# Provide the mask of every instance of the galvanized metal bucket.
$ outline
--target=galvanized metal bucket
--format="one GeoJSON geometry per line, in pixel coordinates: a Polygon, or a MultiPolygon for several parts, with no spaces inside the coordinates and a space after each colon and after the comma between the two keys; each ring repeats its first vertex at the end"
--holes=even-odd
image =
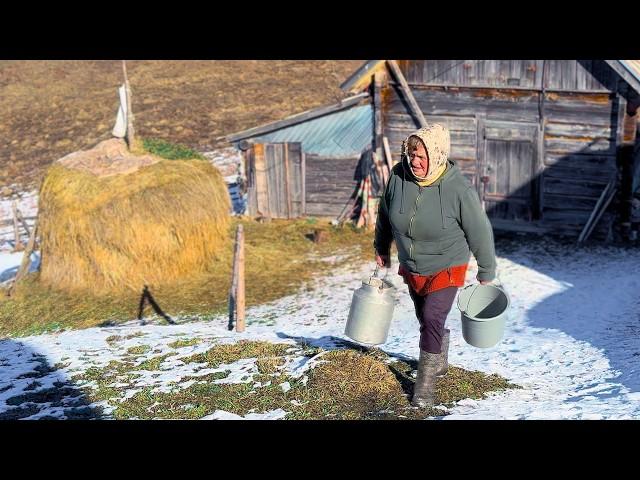
{"type": "Polygon", "coordinates": [[[458,297],[457,306],[461,313],[463,339],[469,344],[479,348],[489,348],[498,344],[503,336],[510,302],[510,298],[504,289],[494,285],[472,284],[461,290],[458,297]]]}
{"type": "Polygon", "coordinates": [[[377,278],[378,267],[373,275],[362,280],[362,286],[354,292],[345,330],[345,335],[357,342],[368,346],[379,345],[386,342],[395,306],[394,286],[383,278],[377,278]]]}

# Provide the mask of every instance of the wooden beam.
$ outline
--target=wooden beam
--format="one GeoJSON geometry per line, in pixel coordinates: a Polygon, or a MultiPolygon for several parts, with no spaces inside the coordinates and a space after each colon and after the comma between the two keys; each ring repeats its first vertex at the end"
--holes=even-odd
{"type": "Polygon", "coordinates": [[[382,78],[380,72],[376,72],[373,77],[373,96],[374,118],[374,148],[375,152],[381,155],[382,149],[382,135],[383,133],[382,116],[381,93],[382,89],[382,78]]]}
{"type": "Polygon", "coordinates": [[[634,145],[636,140],[636,135],[638,122],[638,118],[640,115],[636,110],[635,114],[631,115],[625,110],[623,121],[622,130],[622,144],[627,145],[634,145]]]}
{"type": "Polygon", "coordinates": [[[254,171],[255,177],[256,207],[256,214],[271,218],[271,213],[269,207],[269,200],[268,183],[267,178],[268,174],[266,162],[265,148],[264,144],[254,144],[253,149],[254,171]]]}
{"type": "Polygon", "coordinates": [[[394,164],[393,165],[393,160],[389,144],[388,138],[385,136],[383,136],[383,143],[384,151],[388,168],[390,173],[392,169],[394,164]]]}
{"type": "Polygon", "coordinates": [[[427,126],[427,121],[419,107],[403,74],[396,61],[394,60],[387,60],[387,64],[396,81],[397,81],[402,92],[405,97],[413,115],[418,121],[421,128],[427,126]]]}
{"type": "Polygon", "coordinates": [[[306,213],[306,156],[304,152],[305,151],[301,151],[301,188],[302,190],[301,195],[302,197],[301,214],[303,217],[306,213]]]}
{"type": "Polygon", "coordinates": [[[606,63],[626,82],[638,93],[640,94],[640,80],[633,75],[627,68],[627,67],[618,60],[605,60],[606,63]]]}
{"type": "Polygon", "coordinates": [[[287,219],[291,219],[291,212],[292,208],[291,203],[290,187],[289,178],[289,171],[288,148],[288,144],[286,141],[283,146],[284,148],[284,177],[285,191],[287,206],[287,219]]]}
{"type": "Polygon", "coordinates": [[[607,185],[600,196],[591,214],[578,238],[578,243],[584,242],[588,237],[606,209],[615,193],[615,184],[616,180],[614,176],[607,185]]]}
{"type": "Polygon", "coordinates": [[[384,68],[385,60],[369,60],[360,67],[346,80],[339,87],[344,91],[357,91],[367,87],[374,72],[384,68]]]}

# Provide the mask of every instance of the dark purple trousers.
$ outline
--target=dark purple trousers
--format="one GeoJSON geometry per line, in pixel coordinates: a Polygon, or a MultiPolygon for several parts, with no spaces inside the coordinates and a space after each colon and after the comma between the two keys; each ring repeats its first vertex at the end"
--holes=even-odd
{"type": "Polygon", "coordinates": [[[418,295],[409,286],[409,292],[414,304],[416,315],[420,323],[420,349],[432,353],[441,353],[445,322],[448,314],[451,310],[458,286],[451,286],[429,293],[424,296],[418,295]]]}

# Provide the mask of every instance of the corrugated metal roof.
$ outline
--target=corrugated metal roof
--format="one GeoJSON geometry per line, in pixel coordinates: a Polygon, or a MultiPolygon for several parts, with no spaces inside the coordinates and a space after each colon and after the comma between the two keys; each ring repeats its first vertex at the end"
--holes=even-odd
{"type": "Polygon", "coordinates": [[[256,142],[301,142],[305,153],[330,156],[351,156],[359,154],[372,143],[373,131],[373,108],[369,105],[356,106],[294,125],[282,128],[269,133],[250,138],[256,142]]]}

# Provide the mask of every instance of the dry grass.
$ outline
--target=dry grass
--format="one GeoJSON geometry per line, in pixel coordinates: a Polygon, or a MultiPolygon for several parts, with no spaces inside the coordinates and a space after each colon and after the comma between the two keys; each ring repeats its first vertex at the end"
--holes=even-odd
{"type": "MultiPolygon", "coordinates": [[[[179,142],[200,150],[224,146],[217,137],[274,120],[337,100],[343,96],[338,86],[363,62],[359,60],[339,61],[314,60],[298,61],[271,60],[161,61],[127,61],[128,74],[133,94],[132,105],[137,133],[144,137],[153,137],[179,142]]],[[[89,147],[110,136],[118,105],[117,88],[122,82],[121,61],[22,61],[0,62],[0,186],[16,182],[24,187],[34,187],[42,179],[45,169],[56,159],[71,152],[89,147]]]]}
{"type": "MultiPolygon", "coordinates": [[[[317,276],[329,273],[332,269],[349,264],[372,263],[372,233],[347,226],[338,228],[314,219],[277,220],[264,224],[244,217],[231,219],[231,227],[228,232],[229,241],[223,252],[221,261],[213,263],[207,271],[193,277],[151,290],[152,295],[163,310],[171,316],[192,315],[206,318],[211,315],[226,312],[231,278],[233,238],[237,224],[242,223],[245,231],[246,287],[246,302],[248,307],[275,300],[304,288],[317,276]],[[316,245],[306,237],[317,229],[328,231],[327,241],[316,245]],[[341,254],[346,256],[335,263],[319,261],[324,256],[331,256],[341,254]]],[[[108,322],[118,323],[137,317],[141,291],[97,296],[90,293],[76,294],[44,286],[38,280],[38,274],[30,274],[18,287],[10,299],[0,294],[0,336],[30,335],[58,329],[92,327],[108,322]]]]}
{"type": "MultiPolygon", "coordinates": [[[[40,279],[44,285],[67,291],[91,291],[93,295],[128,290],[140,292],[145,284],[156,287],[205,272],[213,262],[219,261],[229,241],[228,233],[230,202],[224,182],[219,172],[208,162],[200,160],[164,160],[157,158],[157,163],[149,164],[131,173],[102,176],[56,163],[49,169],[40,193],[39,214],[42,259],[40,279]]],[[[74,159],[92,155],[91,151],[75,155],[74,159]]],[[[97,168],[95,160],[88,168],[97,168]]]]}
{"type": "Polygon", "coordinates": [[[318,416],[330,406],[332,415],[343,419],[360,419],[389,410],[396,411],[409,407],[409,403],[399,382],[386,364],[373,356],[367,355],[351,350],[336,350],[328,353],[321,358],[328,362],[321,364],[310,372],[309,377],[308,387],[314,394],[309,396],[308,410],[312,411],[314,416],[318,416]]]}

